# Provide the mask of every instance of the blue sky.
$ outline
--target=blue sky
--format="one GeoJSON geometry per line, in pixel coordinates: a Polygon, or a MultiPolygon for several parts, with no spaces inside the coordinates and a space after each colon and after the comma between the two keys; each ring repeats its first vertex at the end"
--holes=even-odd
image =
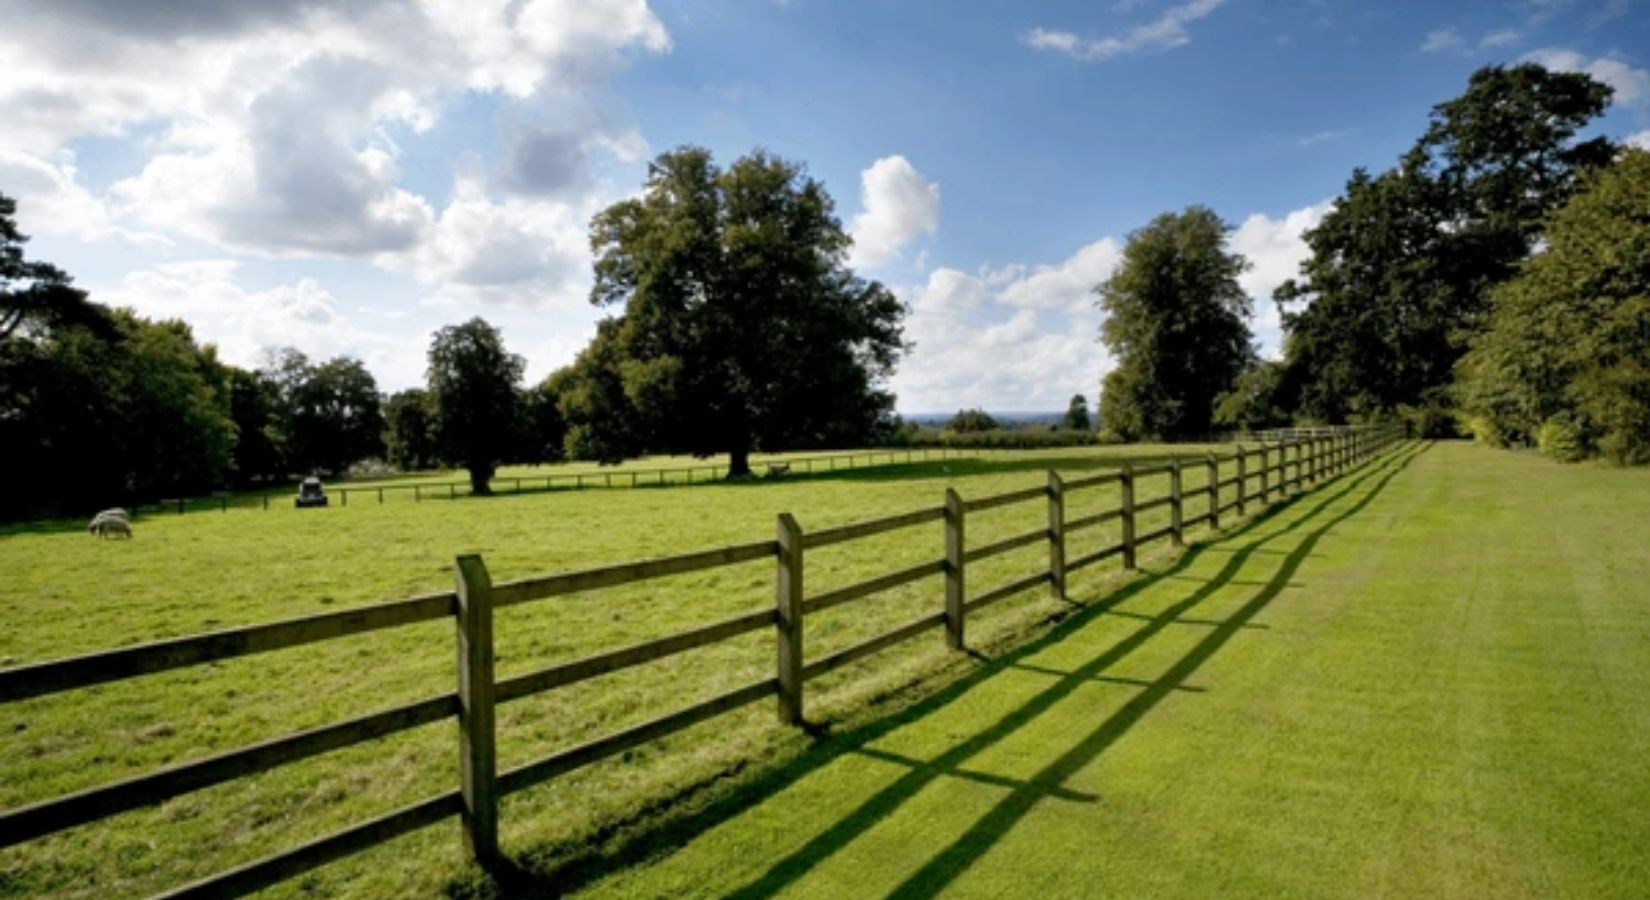
{"type": "Polygon", "coordinates": [[[857,241],[853,264],[906,299],[914,349],[893,382],[903,411],[1060,408],[1074,392],[1092,396],[1107,365],[1090,290],[1112,270],[1126,234],[1160,212],[1205,203],[1234,225],[1233,245],[1255,263],[1243,284],[1255,297],[1261,348],[1274,353],[1278,336],[1269,291],[1299,263],[1301,231],[1315,222],[1354,166],[1385,167],[1421,132],[1430,106],[1459,93],[1476,66],[1527,59],[1591,73],[1618,88],[1601,132],[1650,144],[1650,13],[1622,0],[1378,4],[1247,0],[1123,0],[1095,3],[826,2],[822,0],[515,0],[511,2],[279,0],[162,3],[157,0],[0,0],[0,118],[0,190],[19,199],[33,254],[64,266],[99,299],[189,321],[235,363],[254,364],[263,348],[291,344],[315,355],[359,355],[389,390],[420,382],[430,331],[478,313],[499,324],[535,378],[570,360],[593,331],[586,227],[592,212],[639,189],[649,156],[684,143],[708,145],[723,162],[759,146],[802,162],[828,186],[857,241]]]}

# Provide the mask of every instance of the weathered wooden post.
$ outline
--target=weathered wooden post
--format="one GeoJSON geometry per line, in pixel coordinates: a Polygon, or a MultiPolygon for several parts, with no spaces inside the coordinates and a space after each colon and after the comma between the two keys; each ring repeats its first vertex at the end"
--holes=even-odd
{"type": "Polygon", "coordinates": [[[448,483],[449,491],[449,499],[456,499],[456,483],[448,483]]]}
{"type": "Polygon", "coordinates": [[[781,513],[777,518],[777,557],[776,596],[778,711],[781,724],[800,725],[804,714],[802,679],[803,631],[803,541],[801,527],[790,513],[781,513]]]}
{"type": "Polygon", "coordinates": [[[377,490],[377,494],[378,504],[382,505],[384,501],[384,490],[381,486],[377,490]]]}
{"type": "Polygon", "coordinates": [[[1267,445],[1263,442],[1259,448],[1261,466],[1259,471],[1260,479],[1260,495],[1261,505],[1263,509],[1270,504],[1270,466],[1269,451],[1267,445]]]}
{"type": "Polygon", "coordinates": [[[348,490],[344,488],[339,488],[340,500],[340,506],[347,506],[348,490]]]}
{"type": "Polygon", "coordinates": [[[265,511],[267,511],[269,507],[269,495],[267,492],[262,495],[262,506],[265,511]]]}
{"type": "Polygon", "coordinates": [[[1207,454],[1206,463],[1207,470],[1209,506],[1208,511],[1210,528],[1214,530],[1220,530],[1219,466],[1216,454],[1212,451],[1207,454]]]}
{"type": "Polygon", "coordinates": [[[415,502],[421,502],[421,485],[415,485],[415,502]]]}
{"type": "Polygon", "coordinates": [[[495,871],[499,860],[497,825],[498,813],[495,731],[493,617],[490,577],[480,555],[465,555],[456,560],[457,630],[457,656],[462,806],[461,820],[467,851],[484,870],[495,871]]]}
{"type": "Polygon", "coordinates": [[[1123,565],[1126,570],[1136,569],[1135,530],[1134,476],[1131,464],[1125,463],[1119,474],[1119,484],[1121,504],[1121,528],[1123,565]]]}
{"type": "Polygon", "coordinates": [[[1172,541],[1177,546],[1184,545],[1183,512],[1182,468],[1181,460],[1177,457],[1171,460],[1169,473],[1170,477],[1170,501],[1171,529],[1172,541]]]}
{"type": "Polygon", "coordinates": [[[1051,469],[1048,473],[1048,530],[1051,585],[1051,592],[1055,598],[1062,600],[1067,599],[1066,584],[1066,554],[1063,482],[1057,472],[1051,469]]]}
{"type": "Polygon", "coordinates": [[[953,649],[965,648],[964,607],[966,596],[965,559],[965,507],[962,499],[954,489],[947,487],[945,495],[945,553],[946,569],[945,592],[945,622],[947,646],[953,649]]]}
{"type": "Polygon", "coordinates": [[[1237,498],[1239,516],[1247,516],[1248,489],[1247,468],[1246,462],[1248,451],[1240,444],[1237,450],[1236,460],[1237,464],[1237,481],[1238,487],[1237,498]]]}

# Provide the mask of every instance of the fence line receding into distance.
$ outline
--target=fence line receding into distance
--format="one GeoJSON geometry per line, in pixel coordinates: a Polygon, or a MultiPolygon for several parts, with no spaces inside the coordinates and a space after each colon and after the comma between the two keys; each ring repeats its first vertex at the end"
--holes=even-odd
{"type": "Polygon", "coordinates": [[[450,717],[458,726],[462,781],[455,789],[171,891],[163,896],[227,896],[250,892],[435,822],[458,816],[469,855],[489,871],[497,865],[499,798],[765,698],[775,697],[782,724],[802,724],[806,682],[933,629],[943,629],[948,647],[963,648],[967,615],[999,600],[1045,585],[1064,599],[1067,575],[1116,556],[1133,570],[1139,545],[1164,538],[1183,543],[1185,528],[1204,523],[1218,529],[1225,513],[1247,514],[1253,500],[1263,507],[1360,464],[1402,438],[1402,427],[1344,428],[1253,448],[1066,479],[1050,469],[1045,485],[974,499],[947,488],[942,505],[806,533],[788,512],[778,515],[775,538],[703,551],[493,584],[479,555],[456,559],[454,590],[329,613],[172,639],[0,670],[0,704],[177,668],[442,618],[453,618],[460,652],[456,690],[0,812],[0,847],[10,846],[220,783],[450,717]],[[763,559],[775,560],[775,604],[695,628],[500,680],[493,675],[493,613],[496,608],[763,559]],[[495,706],[763,629],[773,629],[777,650],[774,674],[684,708],[500,772],[495,761],[495,706]],[[943,552],[926,562],[810,597],[803,591],[806,551],[932,522],[944,522],[943,552]],[[806,615],[929,577],[943,577],[943,605],[895,629],[809,661],[801,650],[806,615]],[[1047,509],[1041,527],[984,545],[968,546],[966,520],[972,512],[1040,501],[1047,509]],[[1041,543],[1048,545],[1048,565],[1021,578],[971,594],[966,577],[970,563],[1041,543]],[[1075,519],[1066,516],[1066,498],[1112,482],[1119,486],[1120,506],[1075,519]],[[1071,556],[1074,535],[1114,520],[1120,523],[1121,541],[1071,556]],[[1167,505],[1169,524],[1141,535],[1136,527],[1140,513],[1167,505]],[[1166,477],[1169,493],[1151,501],[1135,501],[1142,480],[1166,477]],[[1208,485],[1183,491],[1182,475],[1189,466],[1207,467],[1208,485]],[[1236,462],[1236,476],[1220,479],[1222,462],[1236,462]],[[1234,499],[1221,503],[1221,491],[1236,487],[1234,499]]]}

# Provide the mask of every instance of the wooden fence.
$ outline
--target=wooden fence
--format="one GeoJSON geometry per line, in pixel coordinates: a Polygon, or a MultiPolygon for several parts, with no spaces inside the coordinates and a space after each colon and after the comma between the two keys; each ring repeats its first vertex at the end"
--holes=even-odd
{"type": "MultiPolygon", "coordinates": [[[[720,482],[724,480],[725,463],[674,467],[494,477],[489,486],[496,493],[520,493],[597,488],[626,488],[720,482]]],[[[877,466],[976,457],[989,452],[1013,452],[1013,448],[989,448],[909,447],[802,457],[777,457],[751,460],[752,473],[758,478],[780,466],[788,474],[809,475],[877,466]]],[[[352,495],[369,503],[383,504],[387,496],[410,496],[414,502],[472,496],[468,479],[460,481],[434,481],[378,485],[367,482],[337,482],[326,489],[340,506],[348,506],[352,495]]],[[[227,510],[289,506],[296,493],[296,484],[280,490],[242,493],[218,492],[209,497],[171,498],[132,507],[138,512],[177,513],[227,510]]]]}
{"type": "Polygon", "coordinates": [[[806,682],[933,629],[943,629],[948,647],[963,648],[968,614],[1013,595],[1045,585],[1063,599],[1069,574],[1117,556],[1131,570],[1141,545],[1166,538],[1182,543],[1185,529],[1204,522],[1216,529],[1234,508],[1240,516],[1359,464],[1401,438],[1401,428],[1355,429],[1189,461],[1183,459],[1069,479],[1049,470],[1045,484],[969,500],[948,488],[942,505],[806,533],[789,513],[778,515],[775,538],[680,555],[493,584],[479,555],[456,559],[455,589],[381,604],[174,639],[0,670],[0,704],[181,667],[443,618],[454,620],[459,662],[455,691],[0,812],[0,846],[9,846],[287,763],[451,717],[457,724],[462,783],[453,789],[296,847],[175,889],[163,897],[242,895],[429,824],[458,816],[469,855],[490,871],[498,864],[499,798],[768,697],[776,697],[780,722],[802,723],[806,682]],[[775,605],[685,631],[500,680],[494,676],[493,617],[497,608],[768,558],[775,560],[775,605]],[[503,772],[495,764],[495,706],[763,629],[774,630],[777,662],[773,676],[503,772]],[[943,578],[943,606],[886,633],[808,661],[801,650],[806,616],[931,576],[943,578]],[[806,551],[932,522],[944,522],[943,552],[929,561],[809,597],[804,588],[806,551]],[[999,506],[1045,503],[1046,524],[978,547],[967,543],[968,515],[999,506]],[[1023,577],[971,594],[967,578],[970,563],[1036,544],[1047,544],[1048,564],[1023,577]],[[1066,515],[1066,500],[1077,493],[1116,483],[1120,506],[1076,519],[1066,515]],[[1120,523],[1120,542],[1074,555],[1074,535],[1114,520],[1120,523]],[[1141,513],[1167,506],[1169,523],[1145,534],[1136,530],[1141,513]],[[1168,494],[1150,501],[1135,500],[1143,479],[1167,478],[1168,494]],[[1181,476],[1191,464],[1208,468],[1208,485],[1184,491],[1181,476]],[[1235,476],[1219,478],[1222,462],[1236,462],[1235,476]],[[1222,504],[1221,491],[1235,487],[1235,498],[1222,504]]]}

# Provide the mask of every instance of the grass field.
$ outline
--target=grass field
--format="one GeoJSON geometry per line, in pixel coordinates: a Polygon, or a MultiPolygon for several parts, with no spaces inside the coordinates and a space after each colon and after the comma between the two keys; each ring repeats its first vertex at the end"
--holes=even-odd
{"type": "MultiPolygon", "coordinates": [[[[828,677],[809,696],[816,734],[776,728],[766,703],[504,801],[504,845],[523,867],[521,893],[569,889],[595,896],[1261,895],[1642,896],[1650,870],[1650,532],[1650,473],[1555,465],[1535,457],[1445,444],[1399,452],[1177,557],[1164,546],[1131,578],[1107,567],[1072,582],[1077,612],[1035,591],[970,619],[974,657],[944,653],[938,633],[828,677]]],[[[447,586],[455,553],[484,552],[496,579],[768,537],[781,509],[813,528],[934,504],[947,483],[969,497],[1040,483],[1043,466],[1073,472],[1116,464],[1101,450],[1069,450],[870,470],[768,484],[536,495],[420,505],[145,518],[133,542],[93,542],[70,523],[9,529],[1,538],[0,655],[16,663],[447,586]]],[[[9,806],[451,688],[451,627],[433,623],[11,704],[0,712],[0,806],[9,806]]],[[[452,726],[443,722],[0,852],[0,893],[91,897],[142,895],[255,857],[456,784],[452,726]]],[[[501,611],[498,624],[501,677],[771,603],[771,562],[501,611]]],[[[500,708],[501,768],[768,674],[772,638],[753,636],[500,708]]],[[[469,890],[454,826],[438,826],[328,867],[271,893],[397,897],[469,890]]],[[[822,550],[809,557],[810,594],[938,555],[937,526],[822,550]]],[[[809,618],[809,657],[935,609],[937,579],[809,618]]],[[[970,543],[1034,528],[1043,509],[1036,503],[970,516],[970,543]]],[[[971,585],[986,588],[1042,565],[1040,548],[970,567],[971,585]]],[[[1115,494],[1090,492],[1069,516],[1115,504],[1115,494]]]]}
{"type": "MultiPolygon", "coordinates": [[[[482,552],[496,580],[771,538],[781,510],[813,529],[938,504],[948,484],[973,497],[1042,483],[1048,466],[1072,473],[1099,470],[1164,450],[1083,448],[855,470],[782,481],[616,491],[562,492],[299,511],[288,507],[141,517],[134,541],[93,541],[80,521],[46,522],[1,530],[0,659],[10,665],[448,588],[456,554],[482,552]]],[[[452,625],[429,623],[8,704],[0,713],[0,806],[9,807],[453,689],[452,625]]],[[[132,896],[145,894],[258,857],[456,785],[458,759],[451,725],[441,722],[0,852],[0,890],[13,895],[132,896]]],[[[503,810],[506,848],[548,853],[579,846],[677,792],[722,782],[757,761],[788,758],[808,744],[805,734],[774,728],[772,704],[763,704],[508,800],[503,810]]],[[[759,562],[501,611],[498,618],[498,673],[505,677],[772,604],[773,563],[759,562]]],[[[756,634],[500,708],[500,767],[508,767],[773,673],[772,635],[756,634]]],[[[284,889],[373,896],[437,893],[462,871],[455,828],[438,827],[328,868],[284,889]]],[[[828,720],[864,708],[866,700],[944,668],[972,665],[947,653],[938,634],[810,684],[810,712],[828,720]]],[[[810,553],[809,590],[816,593],[941,555],[938,524],[810,553]]],[[[807,653],[818,656],[937,609],[941,592],[938,578],[809,617],[807,653]]],[[[1023,633],[1064,607],[1029,591],[972,621],[977,641],[1023,633]]],[[[1045,521],[1041,503],[984,512],[969,520],[972,540],[1020,533],[1045,521]]],[[[974,583],[983,589],[1047,565],[1039,547],[973,566],[974,583]]],[[[1113,489],[1088,492],[1070,515],[1117,503],[1113,489]]],[[[1116,539],[1109,531],[1087,532],[1093,547],[1116,539]]]]}

